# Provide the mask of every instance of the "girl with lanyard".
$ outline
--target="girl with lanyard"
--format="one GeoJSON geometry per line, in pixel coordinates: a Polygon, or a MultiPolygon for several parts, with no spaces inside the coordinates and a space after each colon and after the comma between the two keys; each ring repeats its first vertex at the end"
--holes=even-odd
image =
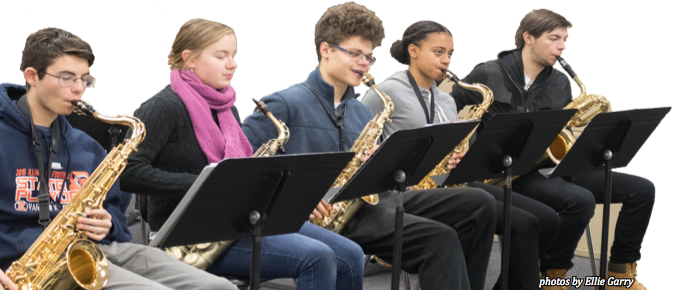
{"type": "MultiPolygon", "coordinates": [[[[418,128],[430,124],[457,121],[458,108],[450,95],[438,89],[436,82],[443,80],[444,71],[448,69],[454,49],[453,38],[449,30],[440,24],[430,21],[419,21],[407,28],[402,39],[394,42],[390,50],[391,54],[398,62],[408,65],[408,69],[396,73],[378,85],[379,89],[391,97],[396,110],[391,117],[392,121],[385,124],[383,136],[388,136],[398,130],[418,128]]],[[[514,192],[513,199],[510,258],[509,289],[537,289],[539,284],[539,261],[558,231],[560,221],[555,211],[545,205],[514,192]]],[[[495,197],[498,221],[495,234],[502,234],[503,189],[489,185],[472,183],[468,186],[482,188],[495,197]]],[[[367,91],[362,102],[374,112],[382,111],[382,103],[373,91],[367,91]]],[[[455,154],[449,165],[449,169],[454,168],[465,154],[455,154]]],[[[494,290],[499,286],[496,282],[494,290]]]]}

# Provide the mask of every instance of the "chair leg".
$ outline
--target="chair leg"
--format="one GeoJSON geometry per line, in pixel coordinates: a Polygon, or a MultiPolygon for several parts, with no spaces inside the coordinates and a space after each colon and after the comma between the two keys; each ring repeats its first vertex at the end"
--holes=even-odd
{"type": "Polygon", "coordinates": [[[143,215],[140,214],[141,199],[141,195],[137,194],[135,194],[135,206],[138,207],[137,209],[139,212],[141,231],[142,235],[142,240],[144,245],[148,245],[149,243],[149,237],[146,228],[146,224],[143,218],[143,215]]]}
{"type": "Polygon", "coordinates": [[[502,235],[498,235],[499,248],[500,254],[501,252],[503,247],[502,246],[503,242],[503,238],[502,235]]]}
{"type": "Polygon", "coordinates": [[[589,225],[587,225],[586,230],[587,242],[589,254],[589,257],[592,270],[593,276],[598,276],[596,265],[595,257],[592,240],[591,233],[589,225]]]}
{"type": "Polygon", "coordinates": [[[370,255],[366,254],[368,255],[364,255],[364,271],[365,271],[373,256],[374,255],[370,255]]]}
{"type": "Polygon", "coordinates": [[[411,290],[410,279],[410,277],[408,273],[402,270],[403,271],[401,271],[403,275],[403,279],[405,283],[405,290],[411,290]]]}

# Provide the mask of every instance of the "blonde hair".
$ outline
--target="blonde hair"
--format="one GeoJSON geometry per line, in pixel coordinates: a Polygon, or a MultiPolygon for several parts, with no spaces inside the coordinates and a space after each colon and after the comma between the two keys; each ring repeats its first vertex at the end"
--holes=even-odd
{"type": "Polygon", "coordinates": [[[177,34],[172,46],[171,51],[168,57],[168,63],[172,69],[181,69],[185,68],[186,62],[199,56],[204,49],[219,40],[224,36],[230,34],[234,34],[234,30],[228,26],[217,22],[203,19],[193,19],[186,22],[181,28],[177,34]],[[183,60],[182,53],[188,49],[191,53],[188,59],[183,60]]]}

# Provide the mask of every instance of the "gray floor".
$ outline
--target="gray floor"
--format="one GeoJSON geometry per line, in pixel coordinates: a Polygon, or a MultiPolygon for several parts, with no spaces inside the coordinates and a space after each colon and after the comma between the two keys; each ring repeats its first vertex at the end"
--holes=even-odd
{"type": "MultiPolygon", "coordinates": [[[[390,289],[391,274],[391,270],[374,263],[368,265],[365,272],[364,289],[369,290],[383,290],[390,289]]],[[[491,289],[497,280],[500,270],[500,251],[498,243],[494,243],[487,275],[485,289],[491,289]]],[[[591,276],[592,274],[589,258],[575,257],[574,260],[575,267],[568,272],[568,277],[577,276],[577,277],[586,276],[591,276]]],[[[294,282],[290,279],[280,279],[269,282],[283,286],[279,287],[272,285],[263,284],[261,289],[294,289],[291,287],[282,287],[285,286],[292,286],[294,282]]],[[[132,242],[137,243],[141,243],[141,228],[139,222],[135,222],[129,227],[133,237],[132,242]]],[[[411,290],[419,289],[417,275],[410,275],[411,290]]],[[[592,287],[580,287],[581,290],[590,290],[595,289],[592,287]]],[[[400,289],[405,289],[402,277],[400,289]]],[[[134,207],[132,202],[130,208],[134,207]]],[[[597,259],[597,265],[600,263],[597,259]]]]}

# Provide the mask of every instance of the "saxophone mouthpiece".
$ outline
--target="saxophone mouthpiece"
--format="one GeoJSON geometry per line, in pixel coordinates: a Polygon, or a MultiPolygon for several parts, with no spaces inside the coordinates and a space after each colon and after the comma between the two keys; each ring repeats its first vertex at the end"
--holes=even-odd
{"type": "Polygon", "coordinates": [[[364,84],[369,87],[374,86],[375,86],[375,83],[373,77],[369,74],[364,72],[361,78],[361,79],[364,84]]]}
{"type": "Polygon", "coordinates": [[[258,101],[254,98],[252,98],[253,101],[256,105],[256,109],[263,114],[266,115],[269,113],[269,110],[267,106],[264,102],[260,101],[258,101]]]}
{"type": "Polygon", "coordinates": [[[456,82],[456,83],[461,81],[456,75],[449,70],[445,70],[444,72],[445,76],[451,80],[452,81],[456,82]]]}
{"type": "Polygon", "coordinates": [[[71,102],[72,104],[75,108],[75,112],[80,115],[94,115],[96,112],[92,106],[85,102],[83,100],[71,102]]]}
{"type": "Polygon", "coordinates": [[[556,56],[557,59],[566,72],[570,75],[571,78],[575,78],[576,76],[576,74],[572,69],[565,59],[559,56],[556,56]]]}

